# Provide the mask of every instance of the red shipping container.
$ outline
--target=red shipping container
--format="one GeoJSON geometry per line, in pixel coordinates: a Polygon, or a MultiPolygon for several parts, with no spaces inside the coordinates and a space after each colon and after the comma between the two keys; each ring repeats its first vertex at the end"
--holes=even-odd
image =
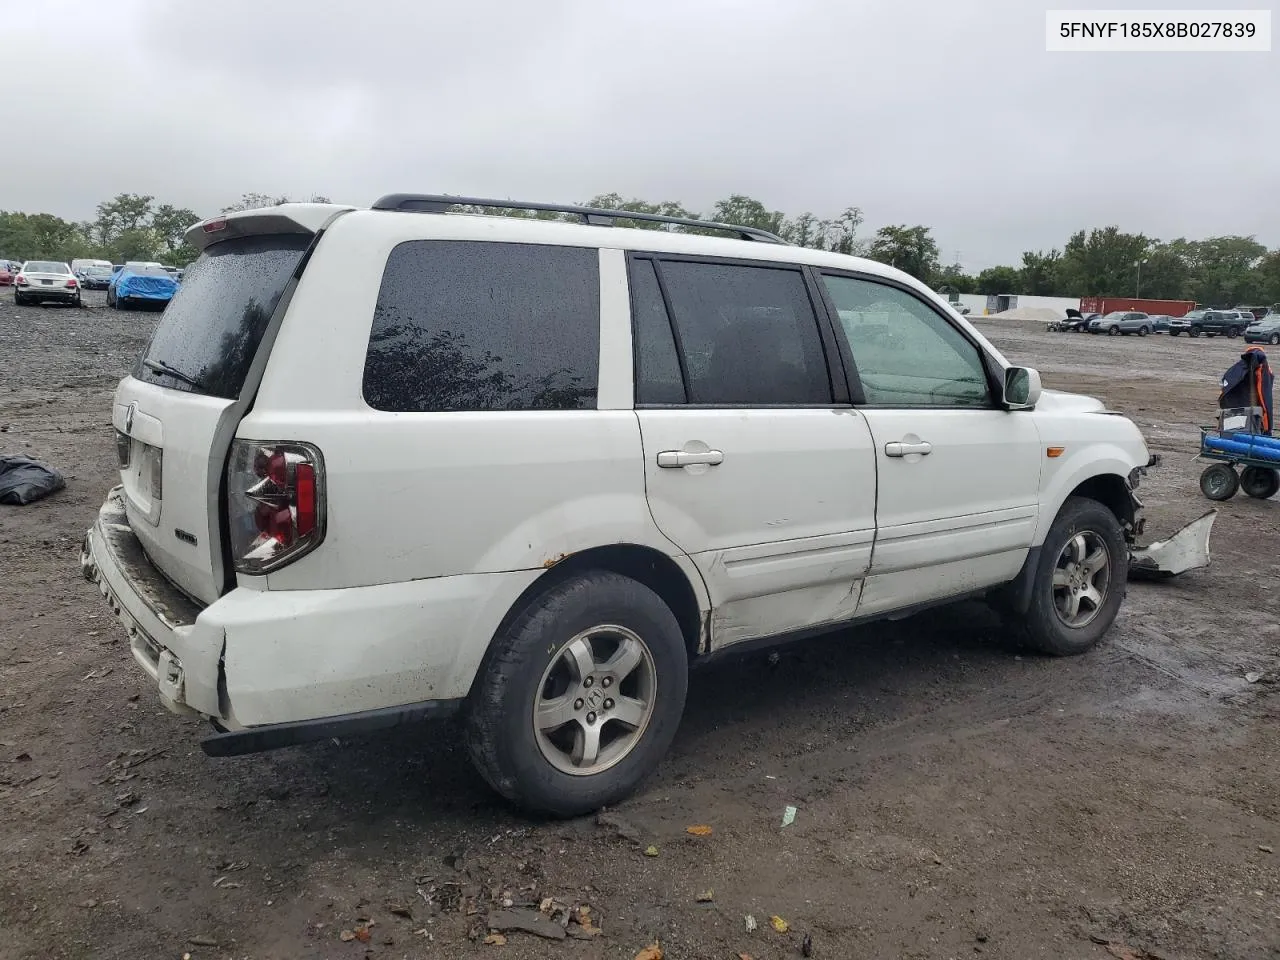
{"type": "Polygon", "coordinates": [[[1181,317],[1195,308],[1196,304],[1192,301],[1166,300],[1137,298],[1099,297],[1086,297],[1081,299],[1081,312],[1085,314],[1093,313],[1106,314],[1117,311],[1141,311],[1153,316],[1164,315],[1172,317],[1181,317]]]}

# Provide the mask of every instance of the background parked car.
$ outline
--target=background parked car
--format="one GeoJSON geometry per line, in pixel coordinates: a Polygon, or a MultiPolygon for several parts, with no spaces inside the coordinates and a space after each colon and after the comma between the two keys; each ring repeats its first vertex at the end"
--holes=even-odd
{"type": "Polygon", "coordinates": [[[112,277],[107,289],[107,305],[118,310],[127,309],[131,306],[145,303],[163,308],[178,289],[178,284],[160,264],[133,265],[128,263],[112,277]]]}
{"type": "Polygon", "coordinates": [[[1175,336],[1185,332],[1192,337],[1225,335],[1229,337],[1238,336],[1249,324],[1240,317],[1238,311],[1210,310],[1194,310],[1182,317],[1173,319],[1170,329],[1170,335],[1175,336]]]}
{"type": "Polygon", "coordinates": [[[1266,343],[1272,345],[1280,345],[1280,314],[1269,313],[1245,329],[1243,336],[1245,341],[1249,343],[1266,343]]]}
{"type": "Polygon", "coordinates": [[[1167,315],[1154,315],[1149,317],[1152,324],[1152,332],[1169,332],[1173,318],[1167,315]]]}
{"type": "Polygon", "coordinates": [[[1090,321],[1088,329],[1090,333],[1112,335],[1136,333],[1140,336],[1145,336],[1152,332],[1153,326],[1147,314],[1139,311],[1115,311],[1090,321]]]}
{"type": "Polygon", "coordinates": [[[9,265],[7,261],[0,261],[0,286],[11,286],[14,278],[14,272],[10,270],[9,265]]]}
{"type": "Polygon", "coordinates": [[[14,304],[19,305],[49,301],[58,301],[77,306],[81,305],[81,286],[66,262],[40,261],[27,261],[14,279],[14,304]]]}
{"type": "Polygon", "coordinates": [[[113,274],[110,266],[95,266],[84,267],[78,274],[83,289],[94,290],[107,290],[113,274]]]}

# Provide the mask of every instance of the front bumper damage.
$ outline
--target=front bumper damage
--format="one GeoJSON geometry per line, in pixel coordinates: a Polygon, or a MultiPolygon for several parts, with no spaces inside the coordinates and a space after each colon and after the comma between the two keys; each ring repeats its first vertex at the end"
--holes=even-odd
{"type": "Polygon", "coordinates": [[[1136,494],[1136,488],[1149,468],[1159,465],[1160,457],[1152,454],[1146,467],[1138,467],[1130,474],[1127,485],[1132,503],[1134,520],[1125,531],[1130,543],[1129,579],[1144,580],[1164,580],[1188,571],[1209,566],[1211,559],[1209,541],[1217,510],[1211,509],[1198,518],[1185,525],[1167,539],[1154,542],[1145,547],[1136,546],[1136,538],[1143,532],[1144,522],[1142,515],[1143,506],[1136,494]]]}

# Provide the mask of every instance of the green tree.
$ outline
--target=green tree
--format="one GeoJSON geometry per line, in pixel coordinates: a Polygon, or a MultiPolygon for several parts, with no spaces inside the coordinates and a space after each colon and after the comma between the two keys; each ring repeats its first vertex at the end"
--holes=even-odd
{"type": "Polygon", "coordinates": [[[1257,269],[1268,250],[1252,237],[1236,236],[1220,236],[1190,243],[1190,298],[1207,305],[1227,307],[1255,302],[1264,296],[1263,274],[1257,269]]]}
{"type": "Polygon", "coordinates": [[[184,235],[187,229],[201,221],[201,217],[189,208],[178,208],[168,204],[161,204],[155,209],[150,222],[151,227],[168,253],[173,254],[185,244],[184,235]]]}
{"type": "Polygon", "coordinates": [[[1189,276],[1189,245],[1186,240],[1179,239],[1166,243],[1156,241],[1142,262],[1140,285],[1135,281],[1135,292],[1140,291],[1140,296],[1161,299],[1194,299],[1188,296],[1189,276]]]}
{"type": "Polygon", "coordinates": [[[958,262],[943,268],[935,277],[933,286],[940,291],[952,291],[962,294],[971,294],[977,291],[977,279],[964,273],[962,266],[958,262]]]}
{"type": "Polygon", "coordinates": [[[902,270],[928,284],[938,269],[938,248],[928,227],[898,225],[880,227],[871,243],[869,254],[873,258],[902,270]]]}
{"type": "Polygon", "coordinates": [[[111,243],[126,231],[135,231],[149,226],[153,215],[153,196],[122,193],[97,205],[93,239],[98,243],[104,245],[111,243]]]}
{"type": "Polygon", "coordinates": [[[1030,296],[1053,296],[1059,293],[1058,269],[1061,258],[1059,251],[1052,250],[1047,253],[1036,251],[1025,251],[1022,256],[1022,267],[1020,272],[1018,293],[1030,296]]]}
{"type": "Polygon", "coordinates": [[[1269,305],[1280,304],[1280,248],[1263,257],[1257,267],[1260,288],[1262,295],[1262,302],[1269,305]]]}
{"type": "Polygon", "coordinates": [[[786,215],[779,211],[772,211],[759,201],[744,195],[734,194],[727,198],[716,202],[708,219],[721,223],[750,227],[781,235],[786,215]]]}
{"type": "Polygon", "coordinates": [[[1072,235],[1065,246],[1059,265],[1060,288],[1079,296],[1133,296],[1137,286],[1139,262],[1149,254],[1151,242],[1145,235],[1123,233],[1114,225],[1086,232],[1082,230],[1072,235]]]}
{"type": "Polygon", "coordinates": [[[1018,294],[1021,282],[1021,273],[1018,269],[1008,266],[998,266],[985,269],[978,274],[976,280],[976,292],[983,295],[1018,294]]]}

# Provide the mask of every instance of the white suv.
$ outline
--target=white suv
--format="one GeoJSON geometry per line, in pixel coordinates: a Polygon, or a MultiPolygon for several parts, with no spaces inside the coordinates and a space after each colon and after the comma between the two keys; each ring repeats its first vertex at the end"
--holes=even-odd
{"type": "Polygon", "coordinates": [[[1083,653],[1110,628],[1124,595],[1129,542],[1142,529],[1135,480],[1151,461],[1139,429],[1090,398],[1043,391],[1035,371],[1014,367],[924,284],[881,263],[789,245],[752,228],[532,204],[580,223],[450,212],[454,204],[512,207],[512,202],[392,194],[366,210],[326,204],[289,204],[212,218],[186,235],[201,251],[132,373],[118,387],[113,410],[121,474],[86,539],[82,566],[127,626],[133,654],[171,710],[207,717],[218,730],[202,746],[224,756],[461,712],[474,761],[497,792],[533,810],[569,816],[624,797],[664,756],[681,718],[692,660],[986,593],[1015,615],[1034,644],[1055,655],[1083,653]],[[609,227],[617,217],[681,224],[685,231],[609,227]]]}

